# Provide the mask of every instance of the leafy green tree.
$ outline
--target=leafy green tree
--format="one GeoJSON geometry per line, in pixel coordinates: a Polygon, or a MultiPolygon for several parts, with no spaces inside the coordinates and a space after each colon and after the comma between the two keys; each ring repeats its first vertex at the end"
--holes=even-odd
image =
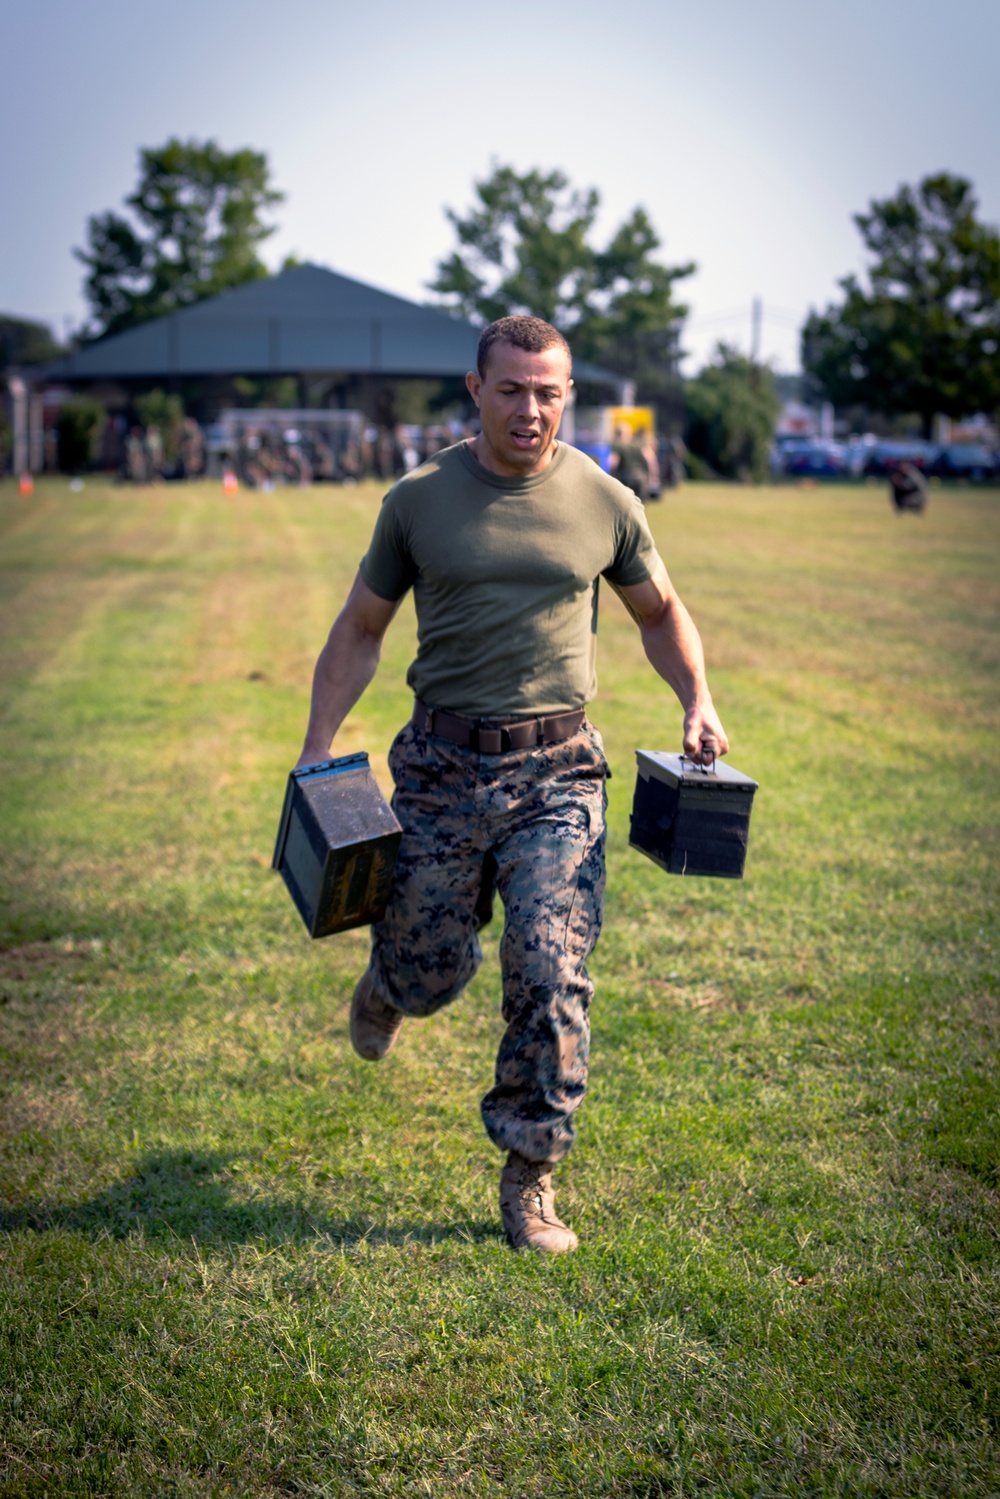
{"type": "Polygon", "coordinates": [[[597,189],[575,189],[561,170],[517,172],[510,166],[495,165],[489,179],[475,184],[476,204],[465,217],[446,208],[459,246],[440,262],[431,288],[453,312],[481,325],[513,313],[532,313],[555,325],[571,342],[575,353],[638,381],[640,399],[675,370],[679,333],[687,308],[673,300],[675,283],[693,273],[694,264],[668,267],[655,258],[661,243],[645,210],[637,206],[602,250],[590,242],[600,200],[597,189]]]}
{"type": "Polygon", "coordinates": [[[532,313],[566,332],[576,324],[590,286],[594,253],[586,243],[600,203],[597,191],[571,188],[565,175],[557,170],[542,174],[537,168],[521,176],[510,166],[495,166],[491,177],[474,185],[479,202],[465,219],[449,208],[445,212],[456,233],[460,247],[438,265],[438,274],[430,289],[440,294],[451,310],[482,325],[512,313],[532,313]]]}
{"type": "Polygon", "coordinates": [[[454,384],[442,380],[409,378],[380,382],[376,395],[376,419],[378,424],[387,427],[394,427],[399,423],[427,425],[433,422],[438,414],[446,389],[454,389],[454,384]]]}
{"type": "Polygon", "coordinates": [[[233,381],[238,406],[259,409],[293,409],[300,405],[298,383],[294,376],[257,379],[238,375],[233,381]]]}
{"type": "Polygon", "coordinates": [[[57,418],[57,454],[60,471],[76,474],[87,467],[97,457],[107,417],[103,405],[91,397],[79,396],[62,403],[57,418]]]}
{"type": "Polygon", "coordinates": [[[732,347],[720,342],[712,361],[684,386],[687,414],[685,438],[689,451],[716,473],[737,480],[759,482],[767,478],[770,448],[780,405],[770,368],[755,365],[732,347]]]}
{"type": "Polygon", "coordinates": [[[996,229],[977,221],[977,204],[970,182],[958,176],[941,174],[924,178],[916,189],[903,185],[894,197],[872,202],[868,213],[854,216],[866,248],[873,258],[867,290],[853,274],[842,279],[843,301],[809,317],[802,333],[802,362],[816,392],[840,406],[861,405],[879,413],[918,413],[925,436],[930,436],[935,412],[957,417],[1000,407],[1000,238],[996,229]]]}
{"type": "Polygon", "coordinates": [[[8,315],[0,315],[0,370],[4,367],[45,363],[58,357],[64,352],[47,324],[8,315]]]}
{"type": "Polygon", "coordinates": [[[88,268],[85,289],[97,336],[112,334],[268,274],[256,250],[273,231],[262,215],[283,197],[270,187],[266,156],[246,148],[227,154],[214,142],[184,142],[174,138],[161,147],[141,150],[139,184],[126,201],[130,218],[111,211],[91,217],[88,222],[89,249],[75,252],[88,268]]]}

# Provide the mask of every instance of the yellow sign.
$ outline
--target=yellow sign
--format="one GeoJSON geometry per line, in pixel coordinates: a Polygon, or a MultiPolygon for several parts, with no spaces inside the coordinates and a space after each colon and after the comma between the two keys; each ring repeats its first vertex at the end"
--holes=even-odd
{"type": "Polygon", "coordinates": [[[654,442],[656,437],[655,412],[653,408],[633,406],[634,407],[608,407],[613,438],[617,440],[622,427],[627,429],[629,439],[635,438],[640,433],[654,442]]]}

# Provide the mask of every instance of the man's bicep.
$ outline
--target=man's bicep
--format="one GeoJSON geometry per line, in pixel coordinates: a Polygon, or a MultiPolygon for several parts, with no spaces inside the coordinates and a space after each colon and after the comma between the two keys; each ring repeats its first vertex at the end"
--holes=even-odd
{"type": "Polygon", "coordinates": [[[676,595],[667,571],[661,559],[657,556],[652,575],[641,582],[630,585],[613,585],[632,617],[642,626],[654,624],[675,599],[676,595]]]}
{"type": "Polygon", "coordinates": [[[382,639],[398,608],[400,600],[387,599],[376,593],[366,584],[360,570],[356,576],[350,592],[341,612],[341,618],[344,618],[362,633],[378,640],[382,639]]]}
{"type": "Polygon", "coordinates": [[[384,599],[398,600],[416,580],[419,570],[413,556],[408,524],[405,515],[401,513],[401,502],[395,489],[385,497],[376,520],[369,546],[360,564],[360,576],[373,592],[384,599]]]}

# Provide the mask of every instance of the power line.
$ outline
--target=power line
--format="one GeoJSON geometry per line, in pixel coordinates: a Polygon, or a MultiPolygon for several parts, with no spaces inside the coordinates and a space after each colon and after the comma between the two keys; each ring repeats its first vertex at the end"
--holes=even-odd
{"type": "Polygon", "coordinates": [[[746,305],[723,312],[715,312],[689,321],[685,326],[690,327],[703,326],[710,323],[723,322],[745,321],[747,312],[746,305]]]}
{"type": "Polygon", "coordinates": [[[745,325],[749,310],[752,321],[757,316],[761,322],[797,331],[805,321],[807,314],[786,309],[773,307],[765,303],[761,303],[759,312],[754,314],[752,302],[750,308],[745,304],[735,308],[717,311],[686,321],[685,328],[691,330],[717,325],[740,323],[745,325]]]}

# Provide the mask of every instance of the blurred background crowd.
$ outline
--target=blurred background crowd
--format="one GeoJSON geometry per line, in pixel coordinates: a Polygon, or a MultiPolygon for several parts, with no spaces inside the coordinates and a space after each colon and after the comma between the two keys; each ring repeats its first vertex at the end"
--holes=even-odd
{"type": "Polygon", "coordinates": [[[144,425],[119,417],[111,419],[101,437],[101,468],[115,471],[123,481],[139,484],[218,477],[230,471],[244,487],[266,490],[282,485],[305,486],[314,483],[354,484],[369,478],[390,482],[420,465],[439,450],[475,433],[475,424],[455,423],[427,425],[400,423],[390,429],[375,427],[357,411],[305,412],[266,410],[224,411],[218,421],[204,426],[188,415],[166,428],[154,420],[144,425]]]}

